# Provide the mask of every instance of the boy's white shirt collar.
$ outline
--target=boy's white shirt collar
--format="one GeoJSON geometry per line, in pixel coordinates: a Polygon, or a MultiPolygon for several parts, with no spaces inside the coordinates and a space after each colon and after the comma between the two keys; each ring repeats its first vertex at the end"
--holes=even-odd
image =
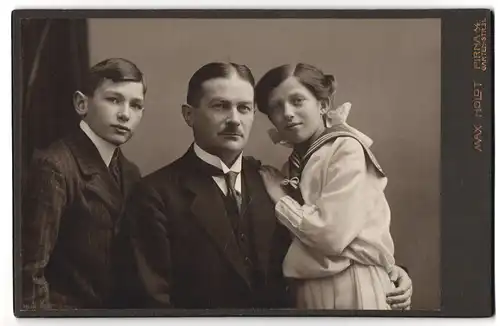
{"type": "Polygon", "coordinates": [[[117,146],[114,145],[108,142],[96,134],[85,121],[81,120],[80,127],[85,134],[87,135],[96,147],[99,153],[105,164],[109,167],[110,162],[117,146]]]}
{"type": "MultiPolygon", "coordinates": [[[[238,174],[236,180],[235,185],[235,189],[238,193],[242,193],[241,181],[242,159],[242,152],[238,157],[231,167],[232,168],[228,168],[222,160],[218,157],[205,151],[194,142],[193,148],[195,153],[199,158],[205,162],[222,170],[225,175],[228,171],[232,171],[238,174]]],[[[213,179],[224,194],[227,195],[228,191],[224,176],[212,176],[213,179]]]]}

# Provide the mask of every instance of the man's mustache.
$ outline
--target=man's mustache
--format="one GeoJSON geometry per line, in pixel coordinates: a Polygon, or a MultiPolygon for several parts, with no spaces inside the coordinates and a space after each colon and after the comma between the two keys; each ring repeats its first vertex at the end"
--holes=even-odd
{"type": "Polygon", "coordinates": [[[229,126],[225,128],[218,134],[225,135],[235,135],[243,137],[243,133],[236,127],[229,126]]]}

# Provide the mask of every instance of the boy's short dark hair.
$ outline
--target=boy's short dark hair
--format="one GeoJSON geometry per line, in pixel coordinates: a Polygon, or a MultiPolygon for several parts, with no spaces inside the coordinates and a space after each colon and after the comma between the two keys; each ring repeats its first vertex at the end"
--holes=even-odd
{"type": "Polygon", "coordinates": [[[126,59],[120,58],[108,58],[94,65],[88,70],[81,86],[80,91],[89,96],[91,96],[104,80],[108,79],[114,82],[122,82],[124,81],[139,82],[143,84],[144,94],[146,93],[146,85],[143,73],[140,70],[134,63],[126,59]]]}

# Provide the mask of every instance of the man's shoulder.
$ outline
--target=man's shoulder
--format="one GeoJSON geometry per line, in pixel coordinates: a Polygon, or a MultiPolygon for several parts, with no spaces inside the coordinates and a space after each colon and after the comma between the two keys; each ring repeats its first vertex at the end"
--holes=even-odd
{"type": "Polygon", "coordinates": [[[257,170],[262,166],[262,162],[256,158],[252,156],[243,156],[242,160],[244,168],[247,169],[253,169],[257,170]]]}
{"type": "Polygon", "coordinates": [[[183,176],[189,173],[187,169],[186,163],[184,157],[180,157],[174,161],[166,165],[165,165],[143,177],[142,183],[150,186],[165,185],[165,184],[178,183],[183,176]]]}

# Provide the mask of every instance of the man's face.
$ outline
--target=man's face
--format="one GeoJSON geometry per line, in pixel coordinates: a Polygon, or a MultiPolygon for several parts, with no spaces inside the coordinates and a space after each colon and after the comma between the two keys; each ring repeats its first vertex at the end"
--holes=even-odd
{"type": "Polygon", "coordinates": [[[203,96],[200,98],[198,106],[189,109],[191,113],[187,119],[188,124],[193,128],[195,141],[202,148],[208,152],[219,157],[225,153],[238,154],[244,149],[249,137],[255,114],[253,102],[254,98],[254,90],[252,85],[235,74],[227,78],[216,78],[205,81],[202,85],[203,96]]]}

